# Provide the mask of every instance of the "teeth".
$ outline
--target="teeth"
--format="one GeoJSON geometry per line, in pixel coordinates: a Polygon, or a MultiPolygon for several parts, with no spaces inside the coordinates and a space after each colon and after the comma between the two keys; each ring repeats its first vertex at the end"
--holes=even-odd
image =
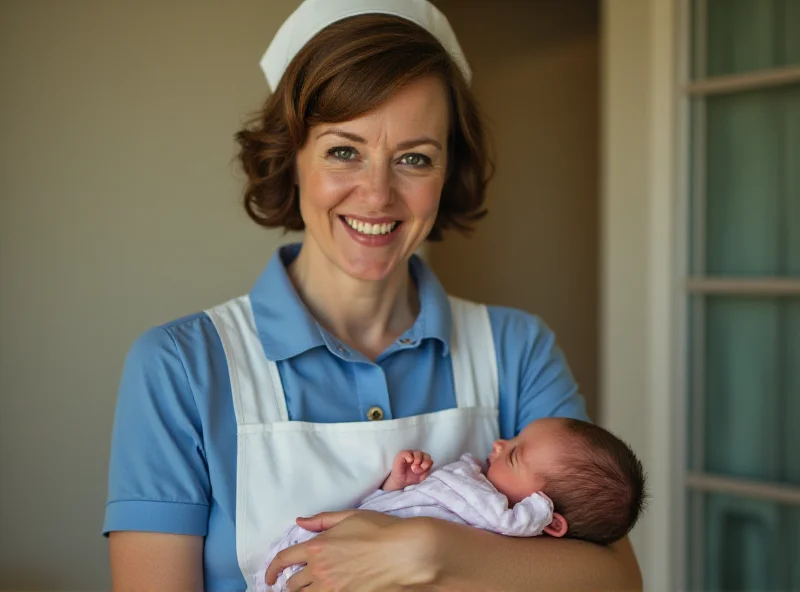
{"type": "Polygon", "coordinates": [[[344,219],[350,227],[362,234],[369,235],[383,235],[388,234],[396,228],[398,222],[385,223],[377,224],[367,223],[345,216],[344,219]]]}

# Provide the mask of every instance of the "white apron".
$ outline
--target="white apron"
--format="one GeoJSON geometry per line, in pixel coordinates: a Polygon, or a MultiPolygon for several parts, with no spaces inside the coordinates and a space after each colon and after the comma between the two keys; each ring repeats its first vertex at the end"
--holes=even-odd
{"type": "Polygon", "coordinates": [[[396,454],[405,449],[421,449],[430,453],[436,466],[457,460],[461,454],[469,452],[482,459],[487,457],[498,434],[498,385],[496,356],[487,307],[450,297],[452,317],[451,356],[457,408],[401,419],[322,424],[288,420],[283,388],[276,363],[266,358],[257,333],[249,297],[244,296],[207,311],[220,336],[228,363],[237,428],[236,544],[238,561],[249,590],[253,588],[269,547],[300,516],[355,507],[366,496],[379,487],[389,473],[396,454]]]}

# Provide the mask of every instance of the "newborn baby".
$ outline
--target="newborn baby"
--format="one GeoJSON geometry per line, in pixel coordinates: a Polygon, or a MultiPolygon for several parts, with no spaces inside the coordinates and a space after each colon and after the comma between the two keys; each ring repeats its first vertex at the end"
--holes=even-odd
{"type": "MultiPolygon", "coordinates": [[[[380,489],[363,500],[358,509],[378,511],[402,518],[425,516],[439,518],[472,526],[508,536],[527,537],[544,534],[556,537],[566,536],[605,545],[624,537],[636,523],[643,507],[645,478],[641,464],[630,449],[611,433],[590,423],[565,418],[545,418],[530,423],[514,440],[496,440],[484,470],[471,455],[465,454],[459,460],[431,472],[433,461],[424,451],[403,451],[396,456],[391,473],[380,489]]],[[[262,590],[286,591],[286,582],[301,566],[288,567],[270,589],[264,581],[266,569],[279,551],[312,538],[318,534],[293,525],[283,537],[272,545],[259,579],[262,590]]]]}

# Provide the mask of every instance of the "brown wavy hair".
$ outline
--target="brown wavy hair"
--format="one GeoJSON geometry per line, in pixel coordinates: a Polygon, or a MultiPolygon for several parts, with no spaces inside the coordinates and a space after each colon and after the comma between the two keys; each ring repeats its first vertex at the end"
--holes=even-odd
{"type": "Polygon", "coordinates": [[[471,224],[487,213],[483,206],[486,186],[493,172],[478,106],[459,67],[435,37],[412,22],[393,16],[370,14],[349,18],[330,25],[309,41],[290,63],[277,87],[263,107],[235,137],[239,147],[238,159],[247,177],[243,198],[247,214],[262,227],[303,230],[295,178],[296,154],[305,143],[311,126],[354,119],[378,106],[403,85],[427,75],[438,75],[449,89],[451,118],[448,145],[448,170],[435,223],[427,239],[433,241],[441,240],[443,230],[452,228],[464,232],[471,231],[471,224]]]}

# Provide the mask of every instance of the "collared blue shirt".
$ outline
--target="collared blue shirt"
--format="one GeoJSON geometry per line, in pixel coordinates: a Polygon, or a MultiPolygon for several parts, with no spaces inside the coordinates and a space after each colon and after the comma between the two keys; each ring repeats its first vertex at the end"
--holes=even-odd
{"type": "MultiPolygon", "coordinates": [[[[201,312],[149,330],[135,341],[126,359],[118,396],[112,440],[108,499],[103,533],[118,530],[147,531],[205,536],[204,565],[205,590],[213,591],[245,590],[246,586],[237,562],[235,539],[236,459],[236,426],[227,364],[221,341],[209,317],[201,312]]],[[[257,330],[267,357],[276,361],[282,379],[290,420],[324,423],[366,421],[367,410],[376,405],[384,410],[384,418],[402,418],[456,407],[449,353],[451,319],[447,295],[432,271],[416,256],[409,264],[420,298],[420,312],[414,324],[373,362],[339,341],[313,318],[296,293],[285,267],[298,255],[300,244],[279,248],[250,293],[257,330]]],[[[497,356],[499,381],[499,427],[502,438],[511,438],[534,419],[551,416],[587,419],[583,400],[552,333],[540,319],[517,309],[488,307],[497,356]]]]}

